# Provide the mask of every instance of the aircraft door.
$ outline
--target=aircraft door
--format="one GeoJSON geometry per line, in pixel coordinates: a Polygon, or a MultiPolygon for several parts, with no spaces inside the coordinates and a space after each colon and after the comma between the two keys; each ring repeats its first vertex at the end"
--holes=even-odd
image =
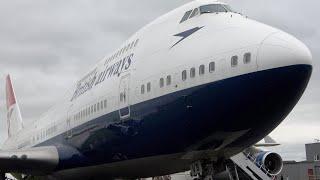
{"type": "Polygon", "coordinates": [[[119,104],[119,111],[120,119],[124,119],[130,117],[130,106],[129,102],[130,80],[130,74],[123,75],[120,81],[119,90],[119,98],[118,96],[119,104]]]}

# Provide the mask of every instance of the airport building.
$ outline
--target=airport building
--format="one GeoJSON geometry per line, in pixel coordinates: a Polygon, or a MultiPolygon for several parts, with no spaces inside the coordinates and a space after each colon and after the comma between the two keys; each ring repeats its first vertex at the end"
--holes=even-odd
{"type": "Polygon", "coordinates": [[[284,166],[282,172],[278,175],[277,179],[282,180],[280,179],[289,180],[319,180],[320,178],[320,157],[319,159],[320,153],[320,142],[316,142],[316,143],[307,144],[305,145],[306,155],[306,161],[299,162],[293,161],[286,161],[284,162],[284,166]]]}

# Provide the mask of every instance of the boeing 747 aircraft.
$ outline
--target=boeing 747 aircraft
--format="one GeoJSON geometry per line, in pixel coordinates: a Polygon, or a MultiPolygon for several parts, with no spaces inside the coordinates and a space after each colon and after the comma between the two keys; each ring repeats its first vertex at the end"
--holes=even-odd
{"type": "Polygon", "coordinates": [[[126,41],[123,45],[100,61],[77,81],[72,87],[72,91],[61,101],[32,124],[24,124],[21,115],[10,77],[6,78],[8,138],[3,145],[0,152],[0,171],[2,180],[5,173],[10,173],[19,179],[26,178],[61,179],[106,179],[121,178],[128,179],[166,175],[189,170],[197,164],[200,168],[210,166],[214,171],[201,173],[200,179],[204,179],[220,171],[224,165],[225,160],[251,146],[267,135],[280,124],[296,105],[306,88],[312,72],[312,57],[308,48],[301,42],[292,36],[280,30],[250,19],[232,10],[227,4],[213,0],[196,0],[165,14],[141,29],[126,41]]]}

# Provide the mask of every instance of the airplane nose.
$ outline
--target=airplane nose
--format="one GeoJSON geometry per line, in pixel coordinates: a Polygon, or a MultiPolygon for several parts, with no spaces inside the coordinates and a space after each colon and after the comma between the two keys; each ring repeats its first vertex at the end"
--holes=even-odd
{"type": "Polygon", "coordinates": [[[259,70],[262,70],[274,68],[295,65],[308,65],[312,66],[312,56],[310,51],[305,44],[288,34],[283,32],[276,32],[278,33],[273,33],[268,36],[262,43],[259,49],[258,56],[258,64],[259,70]]]}

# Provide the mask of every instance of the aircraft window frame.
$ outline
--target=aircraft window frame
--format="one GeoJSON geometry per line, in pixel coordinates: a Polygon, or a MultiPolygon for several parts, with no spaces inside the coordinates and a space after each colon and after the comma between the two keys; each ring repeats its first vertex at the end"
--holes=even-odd
{"type": "Polygon", "coordinates": [[[145,92],[145,85],[143,85],[145,84],[141,85],[141,94],[144,94],[145,92]]]}
{"type": "Polygon", "coordinates": [[[160,78],[159,82],[160,88],[163,88],[165,83],[164,82],[164,78],[160,78]]]}
{"type": "Polygon", "coordinates": [[[147,84],[147,92],[150,92],[151,90],[151,83],[149,81],[147,84]]]}
{"type": "Polygon", "coordinates": [[[199,75],[202,76],[205,74],[205,64],[204,66],[203,64],[199,66],[199,75]]]}
{"type": "Polygon", "coordinates": [[[190,15],[192,12],[192,10],[188,10],[190,11],[185,12],[183,16],[180,21],[180,23],[182,23],[187,20],[189,19],[190,15]]]}
{"type": "Polygon", "coordinates": [[[231,5],[226,4],[222,4],[223,7],[229,12],[236,12],[229,6],[231,5]]]}
{"type": "Polygon", "coordinates": [[[166,78],[166,84],[167,86],[171,85],[171,80],[172,82],[171,75],[168,75],[166,78]]]}
{"type": "Polygon", "coordinates": [[[196,67],[195,69],[194,67],[190,69],[190,78],[195,78],[196,74],[196,67]]]}
{"type": "Polygon", "coordinates": [[[189,18],[190,19],[200,14],[200,12],[199,8],[195,8],[190,15],[189,18]]]}
{"type": "Polygon", "coordinates": [[[243,57],[243,60],[244,64],[248,64],[251,63],[251,53],[247,52],[249,53],[245,53],[243,57]]]}
{"type": "Polygon", "coordinates": [[[216,67],[214,66],[216,66],[214,61],[212,62],[210,62],[209,65],[209,72],[212,73],[214,72],[216,67]]]}
{"type": "Polygon", "coordinates": [[[182,73],[182,81],[186,81],[187,79],[187,70],[183,70],[182,73]]]}
{"type": "Polygon", "coordinates": [[[232,56],[231,59],[231,67],[237,67],[238,65],[238,58],[239,60],[238,56],[232,56]]]}
{"type": "Polygon", "coordinates": [[[202,14],[215,13],[225,13],[230,11],[224,7],[223,4],[206,4],[208,5],[204,5],[199,7],[200,12],[201,16],[202,14]],[[214,8],[214,9],[212,8],[213,6],[214,8]],[[220,8],[222,9],[217,9],[220,8]]]}

